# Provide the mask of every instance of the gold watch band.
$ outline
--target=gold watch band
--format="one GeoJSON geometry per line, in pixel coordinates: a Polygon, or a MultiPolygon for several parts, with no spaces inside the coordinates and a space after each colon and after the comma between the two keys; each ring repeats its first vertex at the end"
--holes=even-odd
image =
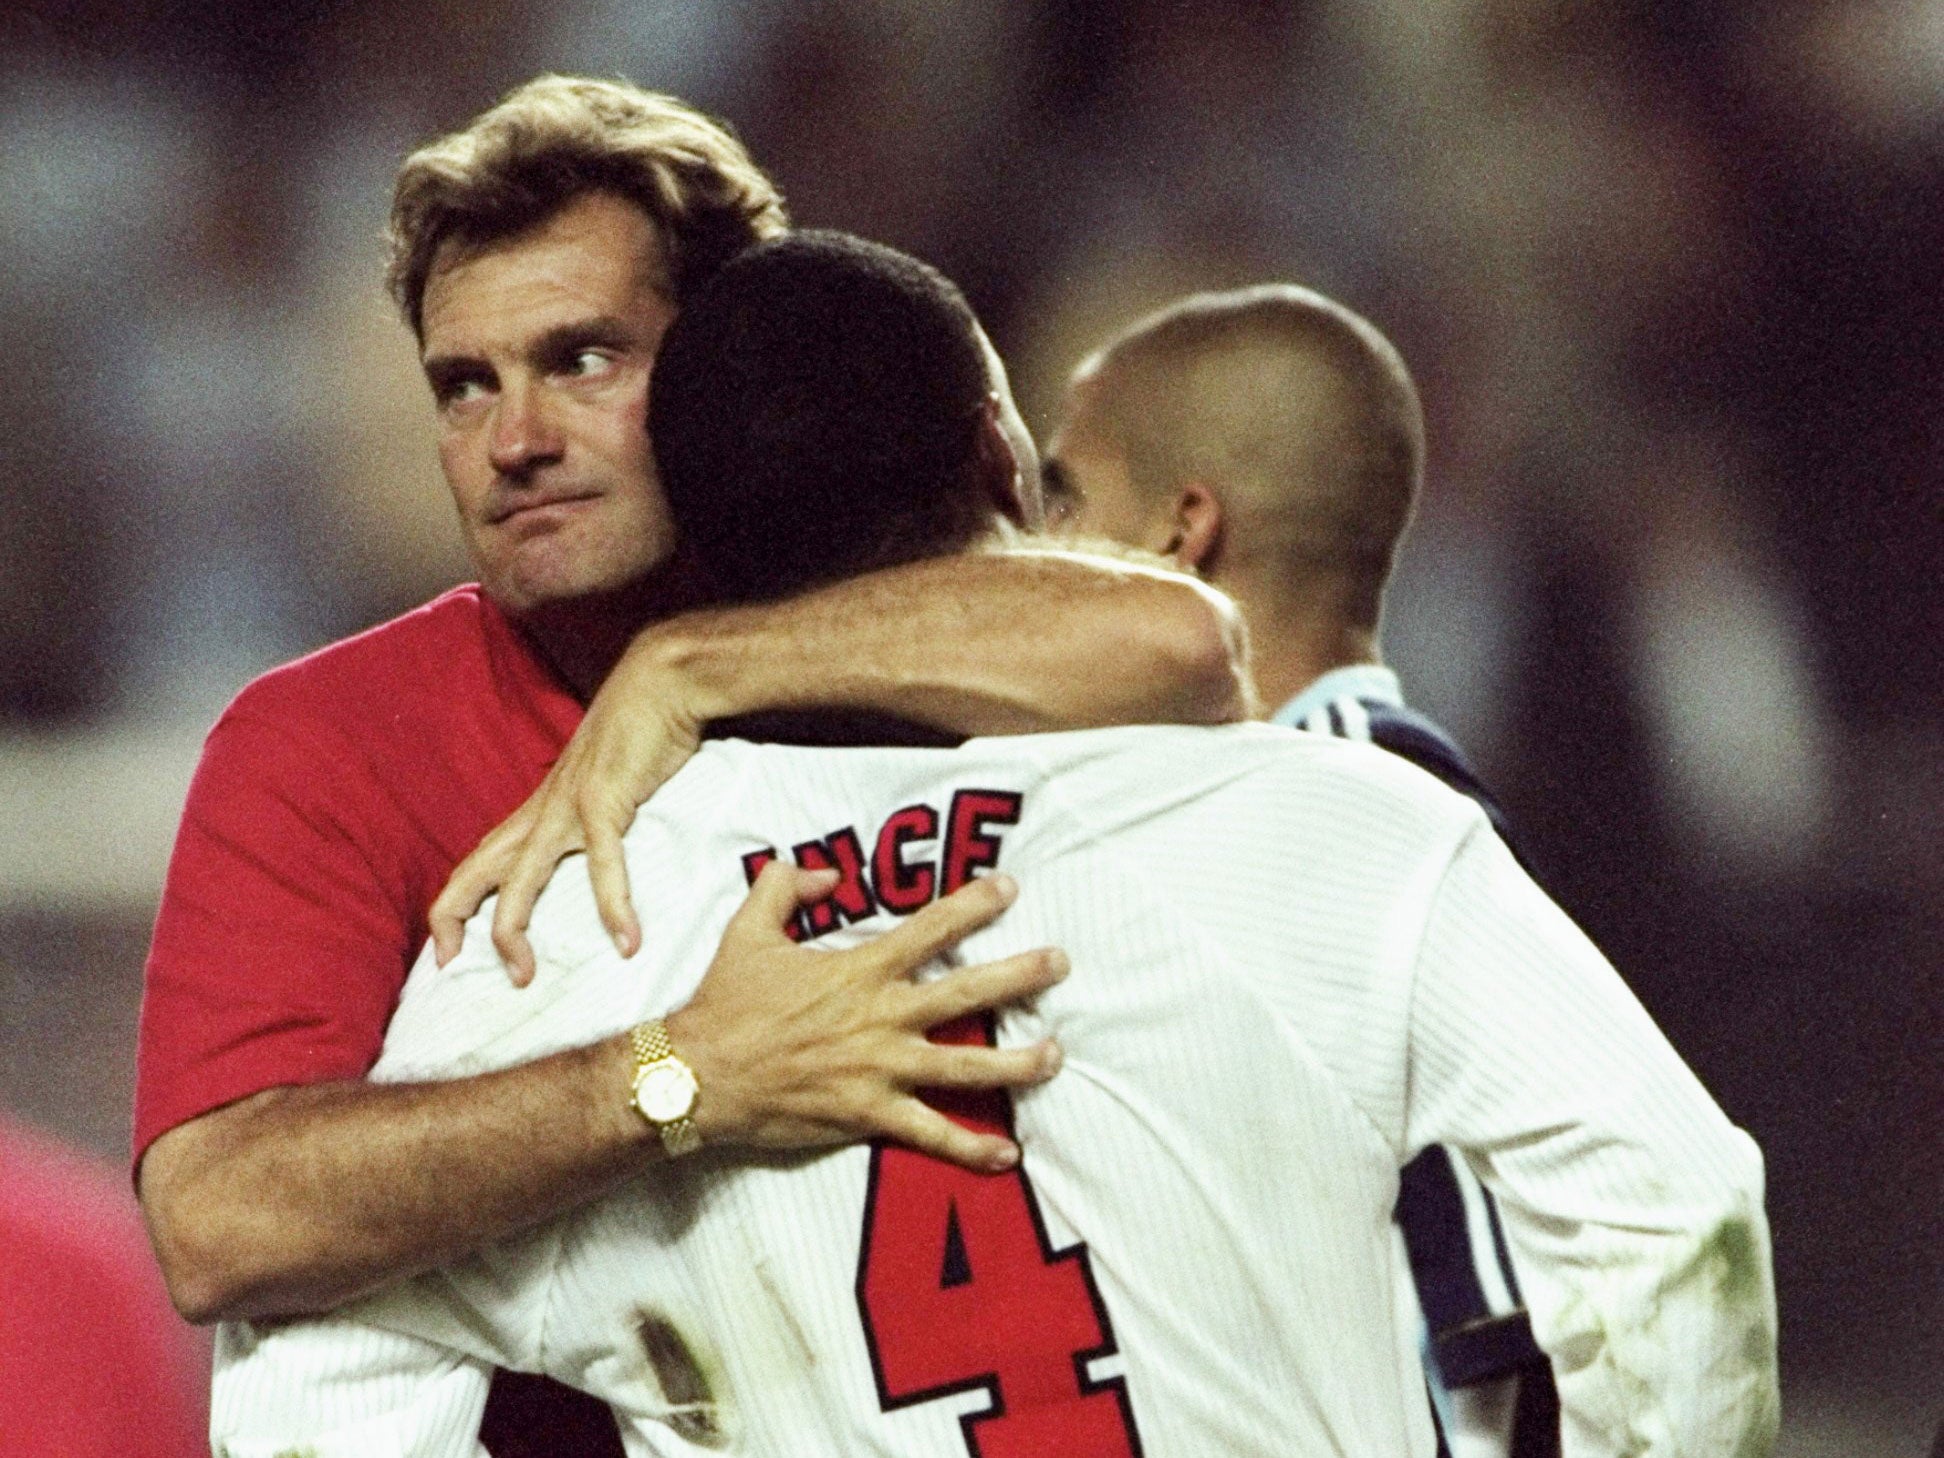
{"type": "Polygon", "coordinates": [[[673,1045],[668,1038],[665,1021],[657,1018],[639,1024],[631,1029],[630,1038],[637,1074],[649,1064],[675,1056],[673,1045]]]}
{"type": "Polygon", "coordinates": [[[630,1101],[641,1116],[655,1128],[668,1155],[675,1158],[701,1148],[701,1135],[688,1113],[669,1119],[656,1118],[644,1105],[642,1095],[644,1078],[656,1065],[671,1064],[688,1080],[689,1088],[694,1089],[694,1073],[675,1051],[662,1019],[650,1019],[630,1029],[630,1044],[635,1067],[630,1101]]]}

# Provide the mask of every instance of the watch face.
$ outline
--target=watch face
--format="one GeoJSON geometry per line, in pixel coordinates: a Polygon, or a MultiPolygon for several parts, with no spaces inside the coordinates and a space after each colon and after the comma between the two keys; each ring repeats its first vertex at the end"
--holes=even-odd
{"type": "Polygon", "coordinates": [[[658,1125],[690,1115],[697,1090],[697,1084],[693,1071],[675,1059],[667,1059],[650,1065],[641,1071],[635,1086],[636,1104],[642,1114],[658,1125]]]}

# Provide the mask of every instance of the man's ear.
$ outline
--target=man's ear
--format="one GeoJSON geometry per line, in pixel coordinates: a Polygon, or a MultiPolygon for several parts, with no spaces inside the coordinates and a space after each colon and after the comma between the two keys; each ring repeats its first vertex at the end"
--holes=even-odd
{"type": "Polygon", "coordinates": [[[1177,489],[1167,526],[1168,536],[1159,554],[1171,557],[1183,568],[1209,577],[1215,568],[1222,539],[1223,513],[1220,501],[1213,491],[1199,482],[1191,481],[1177,489]]]}
{"type": "Polygon", "coordinates": [[[1025,480],[1022,467],[1000,421],[1000,405],[997,395],[988,395],[980,407],[973,459],[977,487],[992,507],[1017,526],[1025,528],[1035,525],[1039,514],[1031,509],[1025,493],[1032,487],[1025,480]]]}

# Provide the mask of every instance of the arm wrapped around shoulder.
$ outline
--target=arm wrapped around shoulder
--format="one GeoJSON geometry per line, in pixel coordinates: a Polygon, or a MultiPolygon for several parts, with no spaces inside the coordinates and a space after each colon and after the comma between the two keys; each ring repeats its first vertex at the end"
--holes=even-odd
{"type": "Polygon", "coordinates": [[[929,558],[837,583],[785,601],[691,612],[650,627],[636,641],[622,669],[654,678],[656,697],[680,701],[701,722],[764,709],[867,709],[966,736],[1152,723],[1220,723],[1245,717],[1251,706],[1242,621],[1230,598],[1153,559],[1070,550],[1011,535],[985,550],[929,558]]]}

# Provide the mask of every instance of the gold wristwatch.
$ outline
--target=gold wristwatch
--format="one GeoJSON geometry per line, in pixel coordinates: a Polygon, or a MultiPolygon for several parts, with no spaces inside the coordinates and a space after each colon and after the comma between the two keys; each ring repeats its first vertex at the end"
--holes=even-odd
{"type": "Polygon", "coordinates": [[[634,1065],[632,1105],[657,1132],[668,1156],[676,1157],[698,1150],[703,1142],[691,1116],[700,1089],[695,1073],[675,1052],[662,1019],[654,1019],[635,1026],[630,1034],[634,1065]]]}

